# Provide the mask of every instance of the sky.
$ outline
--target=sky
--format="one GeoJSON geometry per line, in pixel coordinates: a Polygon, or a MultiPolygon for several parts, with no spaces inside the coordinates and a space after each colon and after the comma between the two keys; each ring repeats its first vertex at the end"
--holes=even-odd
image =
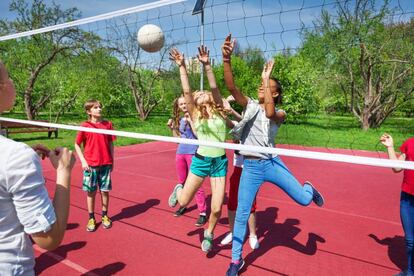
{"type": "MultiPolygon", "coordinates": [[[[335,0],[211,0],[207,0],[204,25],[205,43],[211,50],[211,56],[220,56],[220,47],[225,36],[231,32],[242,47],[256,46],[271,54],[288,48],[295,48],[300,46],[301,40],[300,31],[313,26],[313,22],[320,13],[322,8],[333,12],[335,0]]],[[[196,0],[188,0],[181,4],[175,4],[162,8],[126,16],[128,24],[132,24],[138,29],[142,24],[150,23],[158,25],[163,29],[168,43],[180,41],[179,47],[189,56],[194,56],[197,47],[200,43],[200,16],[190,15],[196,0]]],[[[143,0],[53,0],[64,9],[72,7],[77,7],[84,18],[148,3],[155,1],[143,0]]],[[[406,20],[414,15],[414,0],[390,0],[390,6],[396,8],[397,13],[402,14],[399,19],[406,20]]],[[[7,10],[11,0],[0,0],[0,19],[13,20],[17,15],[7,10]]],[[[86,24],[83,28],[91,30],[97,30],[102,33],[105,28],[105,22],[86,24]]],[[[45,3],[50,4],[52,0],[44,0],[45,3]]],[[[377,1],[378,5],[383,1],[377,1]]]]}

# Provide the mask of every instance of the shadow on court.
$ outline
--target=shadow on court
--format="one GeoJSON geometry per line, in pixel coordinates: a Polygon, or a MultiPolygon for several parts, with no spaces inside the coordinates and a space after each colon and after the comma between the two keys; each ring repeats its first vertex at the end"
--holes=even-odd
{"type": "Polygon", "coordinates": [[[407,259],[405,251],[405,241],[403,236],[401,236],[387,237],[382,239],[378,238],[375,234],[369,234],[368,236],[374,240],[376,242],[381,245],[387,246],[388,248],[388,256],[391,261],[402,271],[405,270],[407,265],[406,262],[407,259]]]}
{"type": "Polygon", "coordinates": [[[67,223],[67,227],[66,230],[71,230],[75,229],[79,227],[79,223],[67,223]]]}
{"type": "Polygon", "coordinates": [[[126,264],[121,262],[116,262],[104,266],[100,268],[96,268],[87,272],[81,275],[83,276],[102,275],[113,275],[119,272],[125,268],[126,266],[126,264]]]}
{"type": "Polygon", "coordinates": [[[118,221],[124,219],[133,217],[146,212],[146,211],[155,206],[160,204],[160,200],[158,199],[150,199],[143,203],[139,203],[132,206],[126,207],[121,210],[121,212],[115,215],[111,218],[114,221],[118,221]]]}
{"type": "Polygon", "coordinates": [[[306,255],[314,255],[317,250],[317,243],[319,242],[324,243],[326,239],[314,233],[308,233],[308,240],[306,244],[302,244],[294,239],[302,230],[297,226],[300,224],[300,220],[293,218],[288,218],[282,223],[275,223],[277,218],[278,208],[272,207],[268,207],[265,211],[257,212],[257,234],[259,238],[263,237],[260,243],[260,247],[246,256],[245,260],[247,265],[251,264],[257,259],[262,256],[268,251],[276,247],[281,247],[279,246],[287,247],[306,255]]]}
{"type": "Polygon", "coordinates": [[[50,253],[46,252],[37,257],[35,261],[36,265],[35,266],[35,272],[37,276],[39,274],[48,268],[59,263],[66,258],[68,252],[78,250],[84,248],[87,243],[84,241],[79,241],[60,246],[56,249],[50,253]],[[55,258],[52,254],[56,255],[60,258],[55,258]]]}

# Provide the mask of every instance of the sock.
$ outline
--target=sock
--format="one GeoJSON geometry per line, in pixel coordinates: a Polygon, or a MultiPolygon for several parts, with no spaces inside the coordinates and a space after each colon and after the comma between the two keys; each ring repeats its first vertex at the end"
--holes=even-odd
{"type": "Polygon", "coordinates": [[[200,216],[206,216],[206,214],[207,213],[204,212],[200,213],[200,216]]]}
{"type": "Polygon", "coordinates": [[[240,260],[235,261],[233,260],[232,259],[232,263],[238,265],[240,262],[240,260]]]}
{"type": "Polygon", "coordinates": [[[102,217],[107,216],[107,211],[102,211],[102,217]]]}
{"type": "Polygon", "coordinates": [[[95,219],[93,211],[92,213],[89,213],[89,219],[95,219]]]}

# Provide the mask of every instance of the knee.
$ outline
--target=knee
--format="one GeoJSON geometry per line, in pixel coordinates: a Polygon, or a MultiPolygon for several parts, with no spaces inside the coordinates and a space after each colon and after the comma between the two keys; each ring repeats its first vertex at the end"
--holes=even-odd
{"type": "Polygon", "coordinates": [[[211,209],[211,214],[216,217],[220,217],[221,216],[221,212],[222,210],[221,206],[212,206],[211,209]]]}

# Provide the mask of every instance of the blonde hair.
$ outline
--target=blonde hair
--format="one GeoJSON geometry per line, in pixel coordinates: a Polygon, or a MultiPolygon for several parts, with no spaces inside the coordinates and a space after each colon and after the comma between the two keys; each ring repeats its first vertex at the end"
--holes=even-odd
{"type": "Polygon", "coordinates": [[[209,117],[207,110],[207,105],[209,105],[211,109],[212,113],[218,115],[224,119],[228,118],[227,117],[226,112],[225,112],[223,107],[220,106],[215,103],[213,97],[212,92],[208,91],[196,91],[192,93],[194,98],[195,108],[196,118],[199,120],[204,119],[208,119],[209,117]],[[198,103],[198,98],[202,96],[207,94],[207,101],[202,103],[202,104],[198,103]]]}

